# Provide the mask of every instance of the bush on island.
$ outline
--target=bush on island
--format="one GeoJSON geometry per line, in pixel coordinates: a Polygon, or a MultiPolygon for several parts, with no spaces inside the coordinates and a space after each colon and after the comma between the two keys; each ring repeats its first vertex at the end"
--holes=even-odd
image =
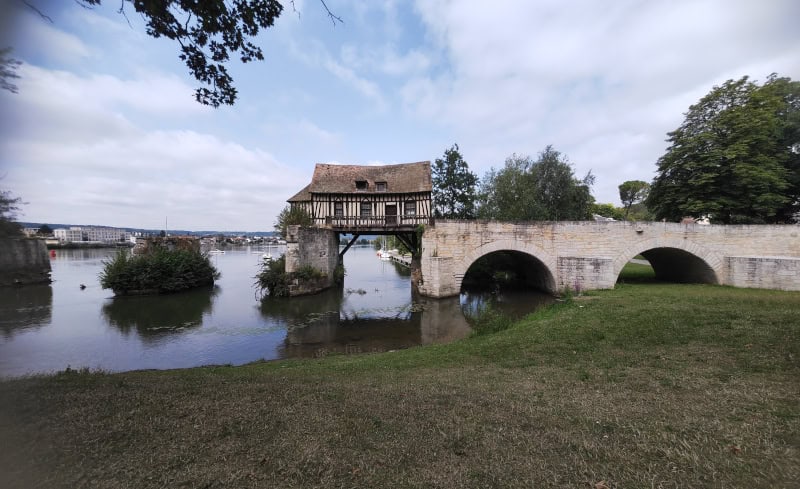
{"type": "Polygon", "coordinates": [[[172,293],[194,288],[213,285],[215,280],[219,278],[220,274],[210,261],[207,255],[195,250],[179,250],[159,249],[145,255],[133,255],[126,251],[121,251],[111,260],[104,262],[104,268],[100,275],[100,283],[103,288],[112,290],[116,295],[172,293]]]}

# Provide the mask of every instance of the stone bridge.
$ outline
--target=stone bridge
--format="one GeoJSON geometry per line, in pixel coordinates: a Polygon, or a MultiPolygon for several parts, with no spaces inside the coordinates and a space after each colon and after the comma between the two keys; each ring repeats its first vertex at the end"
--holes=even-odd
{"type": "Polygon", "coordinates": [[[553,293],[567,289],[580,290],[612,288],[625,264],[640,253],[651,263],[658,278],[678,282],[694,282],[769,289],[800,290],[800,225],[708,225],[653,222],[539,222],[515,223],[484,221],[437,221],[423,233],[419,285],[420,294],[432,297],[445,297],[458,294],[465,276],[473,264],[482,257],[501,251],[511,252],[516,257],[529,285],[553,293]]]}

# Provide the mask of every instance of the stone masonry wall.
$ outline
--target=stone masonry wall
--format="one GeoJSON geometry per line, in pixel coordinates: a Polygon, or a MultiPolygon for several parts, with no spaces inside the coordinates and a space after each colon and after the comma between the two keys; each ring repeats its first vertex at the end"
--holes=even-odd
{"type": "Polygon", "coordinates": [[[637,254],[656,248],[668,248],[682,250],[702,260],[711,270],[718,283],[736,285],[735,274],[728,273],[726,257],[763,256],[800,258],[800,225],[708,225],[655,222],[596,222],[592,221],[519,223],[484,221],[449,221],[439,221],[427,228],[423,236],[421,265],[422,275],[421,293],[433,297],[444,297],[458,293],[464,275],[471,264],[483,255],[503,249],[517,250],[536,257],[550,273],[552,279],[551,292],[574,286],[576,278],[587,288],[612,288],[624,265],[637,254]]]}
{"type": "Polygon", "coordinates": [[[324,277],[316,280],[302,281],[295,279],[294,283],[290,284],[290,296],[303,295],[316,293],[332,286],[334,278],[334,272],[339,260],[338,252],[339,248],[336,233],[328,229],[312,227],[289,226],[287,234],[286,267],[286,273],[293,273],[305,266],[310,266],[322,273],[324,277]]]}
{"type": "Polygon", "coordinates": [[[726,283],[738,287],[762,288],[800,291],[800,258],[780,257],[753,257],[738,256],[734,257],[726,257],[727,272],[726,283]]]}
{"type": "Polygon", "coordinates": [[[51,266],[45,243],[41,240],[16,238],[5,238],[0,240],[0,286],[21,285],[39,283],[50,283],[51,266]]]}

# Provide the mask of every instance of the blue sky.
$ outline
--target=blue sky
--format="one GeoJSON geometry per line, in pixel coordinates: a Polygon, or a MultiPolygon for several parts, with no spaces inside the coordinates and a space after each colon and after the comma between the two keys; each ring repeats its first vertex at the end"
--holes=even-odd
{"type": "Polygon", "coordinates": [[[88,11],[69,1],[30,0],[54,20],[48,23],[17,0],[0,0],[0,46],[14,46],[14,57],[23,61],[17,82],[19,94],[0,93],[0,185],[26,200],[20,220],[51,223],[65,222],[159,229],[168,217],[170,228],[194,230],[270,230],[286,200],[310,180],[315,163],[382,164],[435,160],[455,142],[479,178],[514,153],[534,156],[549,144],[568,156],[579,178],[591,170],[597,178],[592,191],[597,201],[619,204],[617,186],[628,179],[651,180],[668,132],[678,127],[688,107],[723,81],[747,75],[762,82],[772,72],[800,80],[800,3],[795,0],[761,0],[469,1],[424,0],[410,1],[327,0],[328,6],[345,21],[334,28],[318,0],[295,1],[297,13],[288,4],[274,27],[261,33],[256,41],[265,52],[265,62],[230,65],[239,93],[237,105],[214,110],[193,102],[195,83],[178,57],[175,43],[146,36],[142,20],[129,8],[130,26],[118,12],[119,1],[88,11]]]}

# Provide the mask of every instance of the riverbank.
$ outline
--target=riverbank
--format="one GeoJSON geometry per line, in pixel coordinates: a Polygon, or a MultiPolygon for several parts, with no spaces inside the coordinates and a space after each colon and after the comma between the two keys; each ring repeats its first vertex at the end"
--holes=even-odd
{"type": "Polygon", "coordinates": [[[73,372],[0,383],[0,438],[9,449],[0,451],[0,487],[568,487],[597,489],[629,487],[794,487],[800,472],[800,294],[710,286],[643,283],[632,274],[615,290],[593,292],[534,314],[506,331],[453,343],[382,354],[167,371],[144,371],[110,375],[73,372]]]}

